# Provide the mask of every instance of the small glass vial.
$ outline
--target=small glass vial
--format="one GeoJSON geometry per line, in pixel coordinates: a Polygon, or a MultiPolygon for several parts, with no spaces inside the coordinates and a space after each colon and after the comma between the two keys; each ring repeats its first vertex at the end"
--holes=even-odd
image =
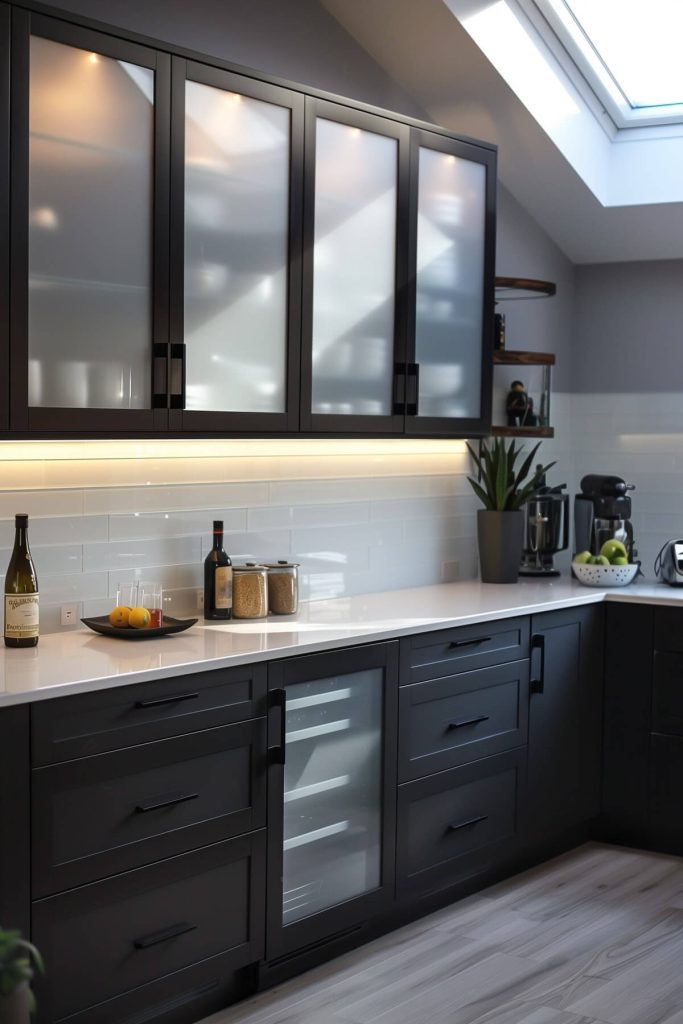
{"type": "Polygon", "coordinates": [[[255,564],[233,565],[233,597],[232,614],[234,618],[245,619],[266,618],[268,611],[268,571],[265,566],[255,564]]]}
{"type": "Polygon", "coordinates": [[[505,324],[505,314],[500,314],[496,313],[494,316],[494,351],[505,351],[505,346],[506,327],[505,324]]]}
{"type": "Polygon", "coordinates": [[[269,612],[278,615],[289,615],[296,614],[298,610],[298,573],[299,563],[290,563],[285,560],[280,560],[276,563],[265,563],[268,571],[268,598],[269,612]]]}

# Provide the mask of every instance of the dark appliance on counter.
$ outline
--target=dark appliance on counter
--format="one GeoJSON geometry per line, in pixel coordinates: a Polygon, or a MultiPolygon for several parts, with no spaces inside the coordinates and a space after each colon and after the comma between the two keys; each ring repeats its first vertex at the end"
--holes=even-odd
{"type": "Polygon", "coordinates": [[[637,554],[633,542],[633,529],[631,521],[631,499],[627,492],[636,488],[631,484],[627,484],[619,477],[590,474],[583,477],[580,484],[581,492],[575,496],[574,507],[574,520],[576,552],[589,551],[597,556],[606,540],[613,539],[621,541],[626,547],[629,563],[633,563],[637,554]]]}
{"type": "Polygon", "coordinates": [[[536,491],[525,504],[524,552],[519,572],[520,576],[551,577],[560,575],[560,571],[554,567],[553,556],[557,553],[566,549],[569,543],[569,496],[563,492],[566,484],[551,487],[547,486],[543,476],[536,491]]]}
{"type": "Polygon", "coordinates": [[[660,550],[655,560],[654,567],[655,574],[659,580],[672,586],[683,586],[683,539],[667,541],[660,550]]]}

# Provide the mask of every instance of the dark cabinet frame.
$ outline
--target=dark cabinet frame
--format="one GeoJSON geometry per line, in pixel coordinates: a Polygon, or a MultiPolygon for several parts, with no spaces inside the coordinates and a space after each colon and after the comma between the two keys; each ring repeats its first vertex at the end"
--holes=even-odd
{"type": "Polygon", "coordinates": [[[266,959],[272,962],[353,928],[390,908],[394,899],[396,816],[397,752],[398,641],[392,641],[360,647],[293,658],[269,664],[269,720],[268,833],[266,959]],[[381,852],[381,883],[376,889],[287,926],[282,926],[283,826],[283,788],[284,784],[283,749],[285,704],[278,702],[277,697],[289,685],[373,668],[384,668],[383,720],[382,725],[383,754],[381,852]]]}
{"type": "Polygon", "coordinates": [[[459,138],[424,122],[269,76],[88,19],[51,9],[31,0],[0,1],[0,381],[6,381],[9,404],[0,400],[0,437],[182,437],[319,436],[484,436],[489,432],[493,303],[496,146],[459,138]],[[28,106],[29,38],[32,33],[155,69],[154,207],[151,365],[152,391],[148,410],[50,408],[28,407],[27,319],[28,309],[28,106]],[[287,377],[286,413],[202,412],[184,409],[183,266],[183,83],[186,76],[222,87],[230,83],[247,94],[292,107],[292,135],[287,377]],[[388,416],[311,415],[311,354],[313,187],[303,197],[303,178],[313,170],[315,114],[399,138],[395,343],[392,413],[388,416]],[[471,419],[426,418],[413,414],[411,396],[417,381],[414,360],[414,277],[416,226],[415,166],[417,147],[422,143],[487,164],[484,315],[482,338],[482,416],[471,419]],[[8,24],[11,20],[11,113],[10,105],[8,24]],[[9,322],[2,292],[9,275],[9,322]],[[4,139],[10,142],[10,170],[6,165],[4,139]]]}
{"type": "Polygon", "coordinates": [[[171,381],[169,424],[171,431],[192,432],[236,431],[246,433],[297,431],[299,420],[299,329],[301,313],[301,262],[304,114],[304,98],[300,93],[196,62],[174,56],[172,66],[171,190],[170,343],[171,366],[185,365],[184,310],[185,100],[185,81],[192,81],[240,94],[288,109],[290,113],[289,224],[287,300],[286,393],[285,410],[281,413],[270,413],[186,410],[185,405],[185,375],[182,371],[182,384],[171,381]]]}
{"type": "Polygon", "coordinates": [[[306,97],[304,234],[303,239],[303,280],[301,426],[302,431],[317,433],[386,434],[401,434],[404,430],[406,387],[406,304],[408,248],[409,152],[409,128],[399,121],[381,117],[342,105],[306,97]],[[315,215],[316,127],[319,118],[395,139],[397,143],[396,183],[397,189],[396,222],[396,259],[395,263],[393,380],[388,382],[391,389],[391,412],[385,416],[325,414],[312,412],[313,374],[312,369],[314,265],[315,215]]]}
{"type": "Polygon", "coordinates": [[[170,57],[166,53],[114,36],[15,7],[12,11],[11,110],[11,178],[10,365],[10,419],[12,431],[28,435],[51,436],[78,431],[103,436],[118,432],[159,432],[168,429],[167,397],[170,366],[168,342],[168,300],[169,196],[168,177],[170,130],[170,57]],[[152,334],[150,349],[152,391],[147,409],[86,409],[30,407],[28,401],[28,273],[29,247],[28,204],[29,175],[29,71],[31,34],[151,69],[155,72],[151,302],[152,334]]]}
{"type": "Polygon", "coordinates": [[[411,436],[453,436],[456,424],[458,436],[486,436],[491,421],[492,407],[495,250],[496,186],[496,154],[488,149],[468,143],[438,132],[413,129],[411,133],[410,154],[410,201],[409,218],[410,238],[408,248],[409,260],[406,311],[408,320],[407,341],[407,390],[411,392],[406,409],[406,435],[411,436]],[[421,148],[427,148],[462,159],[482,164],[486,172],[484,226],[484,251],[482,309],[480,412],[478,417],[456,419],[419,415],[419,365],[416,361],[416,297],[419,154],[421,148]]]}

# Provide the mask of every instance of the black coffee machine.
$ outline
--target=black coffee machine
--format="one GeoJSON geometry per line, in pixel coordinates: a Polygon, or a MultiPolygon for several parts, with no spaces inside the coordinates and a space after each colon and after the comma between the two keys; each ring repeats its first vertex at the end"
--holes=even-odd
{"type": "Polygon", "coordinates": [[[631,499],[627,492],[636,488],[617,476],[604,476],[592,474],[583,477],[580,484],[581,492],[575,496],[574,507],[574,518],[576,553],[587,551],[598,555],[604,542],[610,539],[617,539],[625,545],[629,562],[633,562],[637,555],[633,542],[633,529],[631,521],[631,499]]]}

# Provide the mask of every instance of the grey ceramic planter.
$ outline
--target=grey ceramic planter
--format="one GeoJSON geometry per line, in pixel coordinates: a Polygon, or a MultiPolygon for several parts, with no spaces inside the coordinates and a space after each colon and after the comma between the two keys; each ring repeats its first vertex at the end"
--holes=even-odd
{"type": "Polygon", "coordinates": [[[523,510],[509,511],[492,511],[481,509],[477,511],[477,527],[481,580],[486,583],[515,583],[518,579],[519,568],[523,551],[525,514],[523,510]]]}
{"type": "Polygon", "coordinates": [[[30,1000],[28,986],[23,984],[8,996],[0,996],[0,1021],[3,1024],[30,1024],[30,1000]]]}

